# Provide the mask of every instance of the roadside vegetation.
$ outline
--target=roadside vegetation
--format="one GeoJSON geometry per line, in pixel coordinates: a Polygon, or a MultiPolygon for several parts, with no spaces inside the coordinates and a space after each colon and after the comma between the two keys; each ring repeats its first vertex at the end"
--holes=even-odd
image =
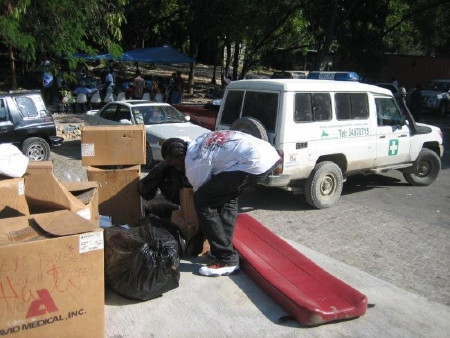
{"type": "Polygon", "coordinates": [[[450,21],[449,0],[318,0],[314,1],[296,0],[265,0],[253,1],[231,0],[166,0],[44,0],[40,1],[22,0],[2,0],[0,12],[0,54],[3,76],[0,85],[4,89],[23,87],[35,80],[43,60],[49,60],[54,74],[63,71],[67,80],[74,79],[74,71],[81,60],[73,57],[74,53],[110,53],[118,55],[124,50],[169,44],[201,62],[215,68],[209,81],[213,83],[228,75],[237,79],[264,67],[280,68],[289,65],[288,59],[301,60],[304,69],[351,69],[365,76],[370,76],[376,73],[382,65],[384,53],[393,53],[450,57],[450,21]]]}

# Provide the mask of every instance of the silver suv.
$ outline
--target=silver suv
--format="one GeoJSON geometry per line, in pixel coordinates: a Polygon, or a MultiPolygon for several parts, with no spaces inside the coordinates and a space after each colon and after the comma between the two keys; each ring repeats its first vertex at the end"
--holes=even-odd
{"type": "Polygon", "coordinates": [[[428,111],[435,112],[442,116],[446,114],[449,110],[450,106],[450,79],[445,80],[432,80],[425,86],[421,92],[423,101],[423,110],[428,111]]]}

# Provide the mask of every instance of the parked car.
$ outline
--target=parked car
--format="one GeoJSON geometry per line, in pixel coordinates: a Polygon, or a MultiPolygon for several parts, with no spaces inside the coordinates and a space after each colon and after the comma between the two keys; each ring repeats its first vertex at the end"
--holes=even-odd
{"type": "Polygon", "coordinates": [[[275,71],[271,76],[272,79],[304,79],[307,77],[308,73],[309,72],[303,71],[275,71]]]}
{"type": "Polygon", "coordinates": [[[107,104],[99,110],[91,110],[86,113],[86,124],[93,125],[144,124],[146,128],[147,150],[147,154],[146,165],[149,167],[153,166],[155,162],[162,161],[161,150],[162,143],[168,138],[177,137],[187,141],[191,141],[209,130],[189,122],[189,118],[185,116],[174,107],[166,103],[159,103],[142,100],[126,100],[124,101],[115,101],[107,104]]]}
{"type": "Polygon", "coordinates": [[[445,80],[432,80],[425,86],[421,92],[423,101],[422,110],[427,111],[434,112],[442,116],[448,112],[450,108],[450,78],[445,80]]]}
{"type": "Polygon", "coordinates": [[[201,126],[210,130],[214,130],[216,122],[217,115],[220,107],[221,99],[216,99],[205,104],[191,103],[186,103],[174,104],[174,107],[178,109],[185,116],[190,118],[190,122],[201,126]]]}
{"type": "Polygon", "coordinates": [[[56,125],[43,100],[40,91],[36,90],[34,91],[15,91],[7,93],[0,93],[0,143],[11,143],[18,147],[30,160],[39,161],[49,160],[51,147],[61,146],[64,138],[56,136],[56,125]]]}

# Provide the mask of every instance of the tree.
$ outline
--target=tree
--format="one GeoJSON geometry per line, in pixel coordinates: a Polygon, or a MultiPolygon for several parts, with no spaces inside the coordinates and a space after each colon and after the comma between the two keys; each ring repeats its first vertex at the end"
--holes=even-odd
{"type": "Polygon", "coordinates": [[[450,57],[450,50],[448,47],[450,43],[450,12],[448,8],[450,0],[407,0],[409,1],[392,0],[389,5],[390,7],[390,14],[386,22],[384,34],[389,49],[406,54],[433,55],[437,56],[450,57]]]}
{"type": "MultiPolygon", "coordinates": [[[[9,47],[14,52],[11,62],[16,58],[27,64],[31,64],[31,68],[36,68],[36,62],[43,58],[48,58],[54,60],[56,66],[63,59],[67,61],[70,68],[74,67],[77,61],[71,56],[76,52],[93,53],[100,49],[115,53],[121,50],[118,43],[121,39],[121,24],[125,18],[122,11],[126,0],[93,1],[83,0],[46,0],[38,1],[20,0],[15,2],[9,1],[4,8],[13,8],[1,18],[0,24],[9,29],[2,29],[2,44],[9,47]]],[[[12,78],[15,79],[15,70],[11,69],[12,78]]],[[[12,87],[16,86],[13,80],[12,87]]]]}
{"type": "Polygon", "coordinates": [[[28,50],[33,53],[34,49],[33,47],[34,43],[34,40],[32,36],[26,33],[21,31],[19,23],[20,19],[26,12],[27,8],[30,4],[30,0],[19,0],[17,1],[4,1],[0,15],[0,41],[7,49],[10,62],[11,80],[11,85],[13,89],[17,89],[17,81],[15,73],[15,60],[14,49],[17,48],[23,50],[28,50]]]}

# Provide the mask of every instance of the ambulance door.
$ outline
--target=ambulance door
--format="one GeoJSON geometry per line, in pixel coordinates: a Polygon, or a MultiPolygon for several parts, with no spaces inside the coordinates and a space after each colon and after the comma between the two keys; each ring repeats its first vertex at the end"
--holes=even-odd
{"type": "Polygon", "coordinates": [[[378,167],[403,163],[410,161],[410,131],[408,127],[405,123],[405,119],[397,105],[393,97],[375,97],[375,99],[377,114],[377,129],[376,154],[375,166],[378,167]]]}

